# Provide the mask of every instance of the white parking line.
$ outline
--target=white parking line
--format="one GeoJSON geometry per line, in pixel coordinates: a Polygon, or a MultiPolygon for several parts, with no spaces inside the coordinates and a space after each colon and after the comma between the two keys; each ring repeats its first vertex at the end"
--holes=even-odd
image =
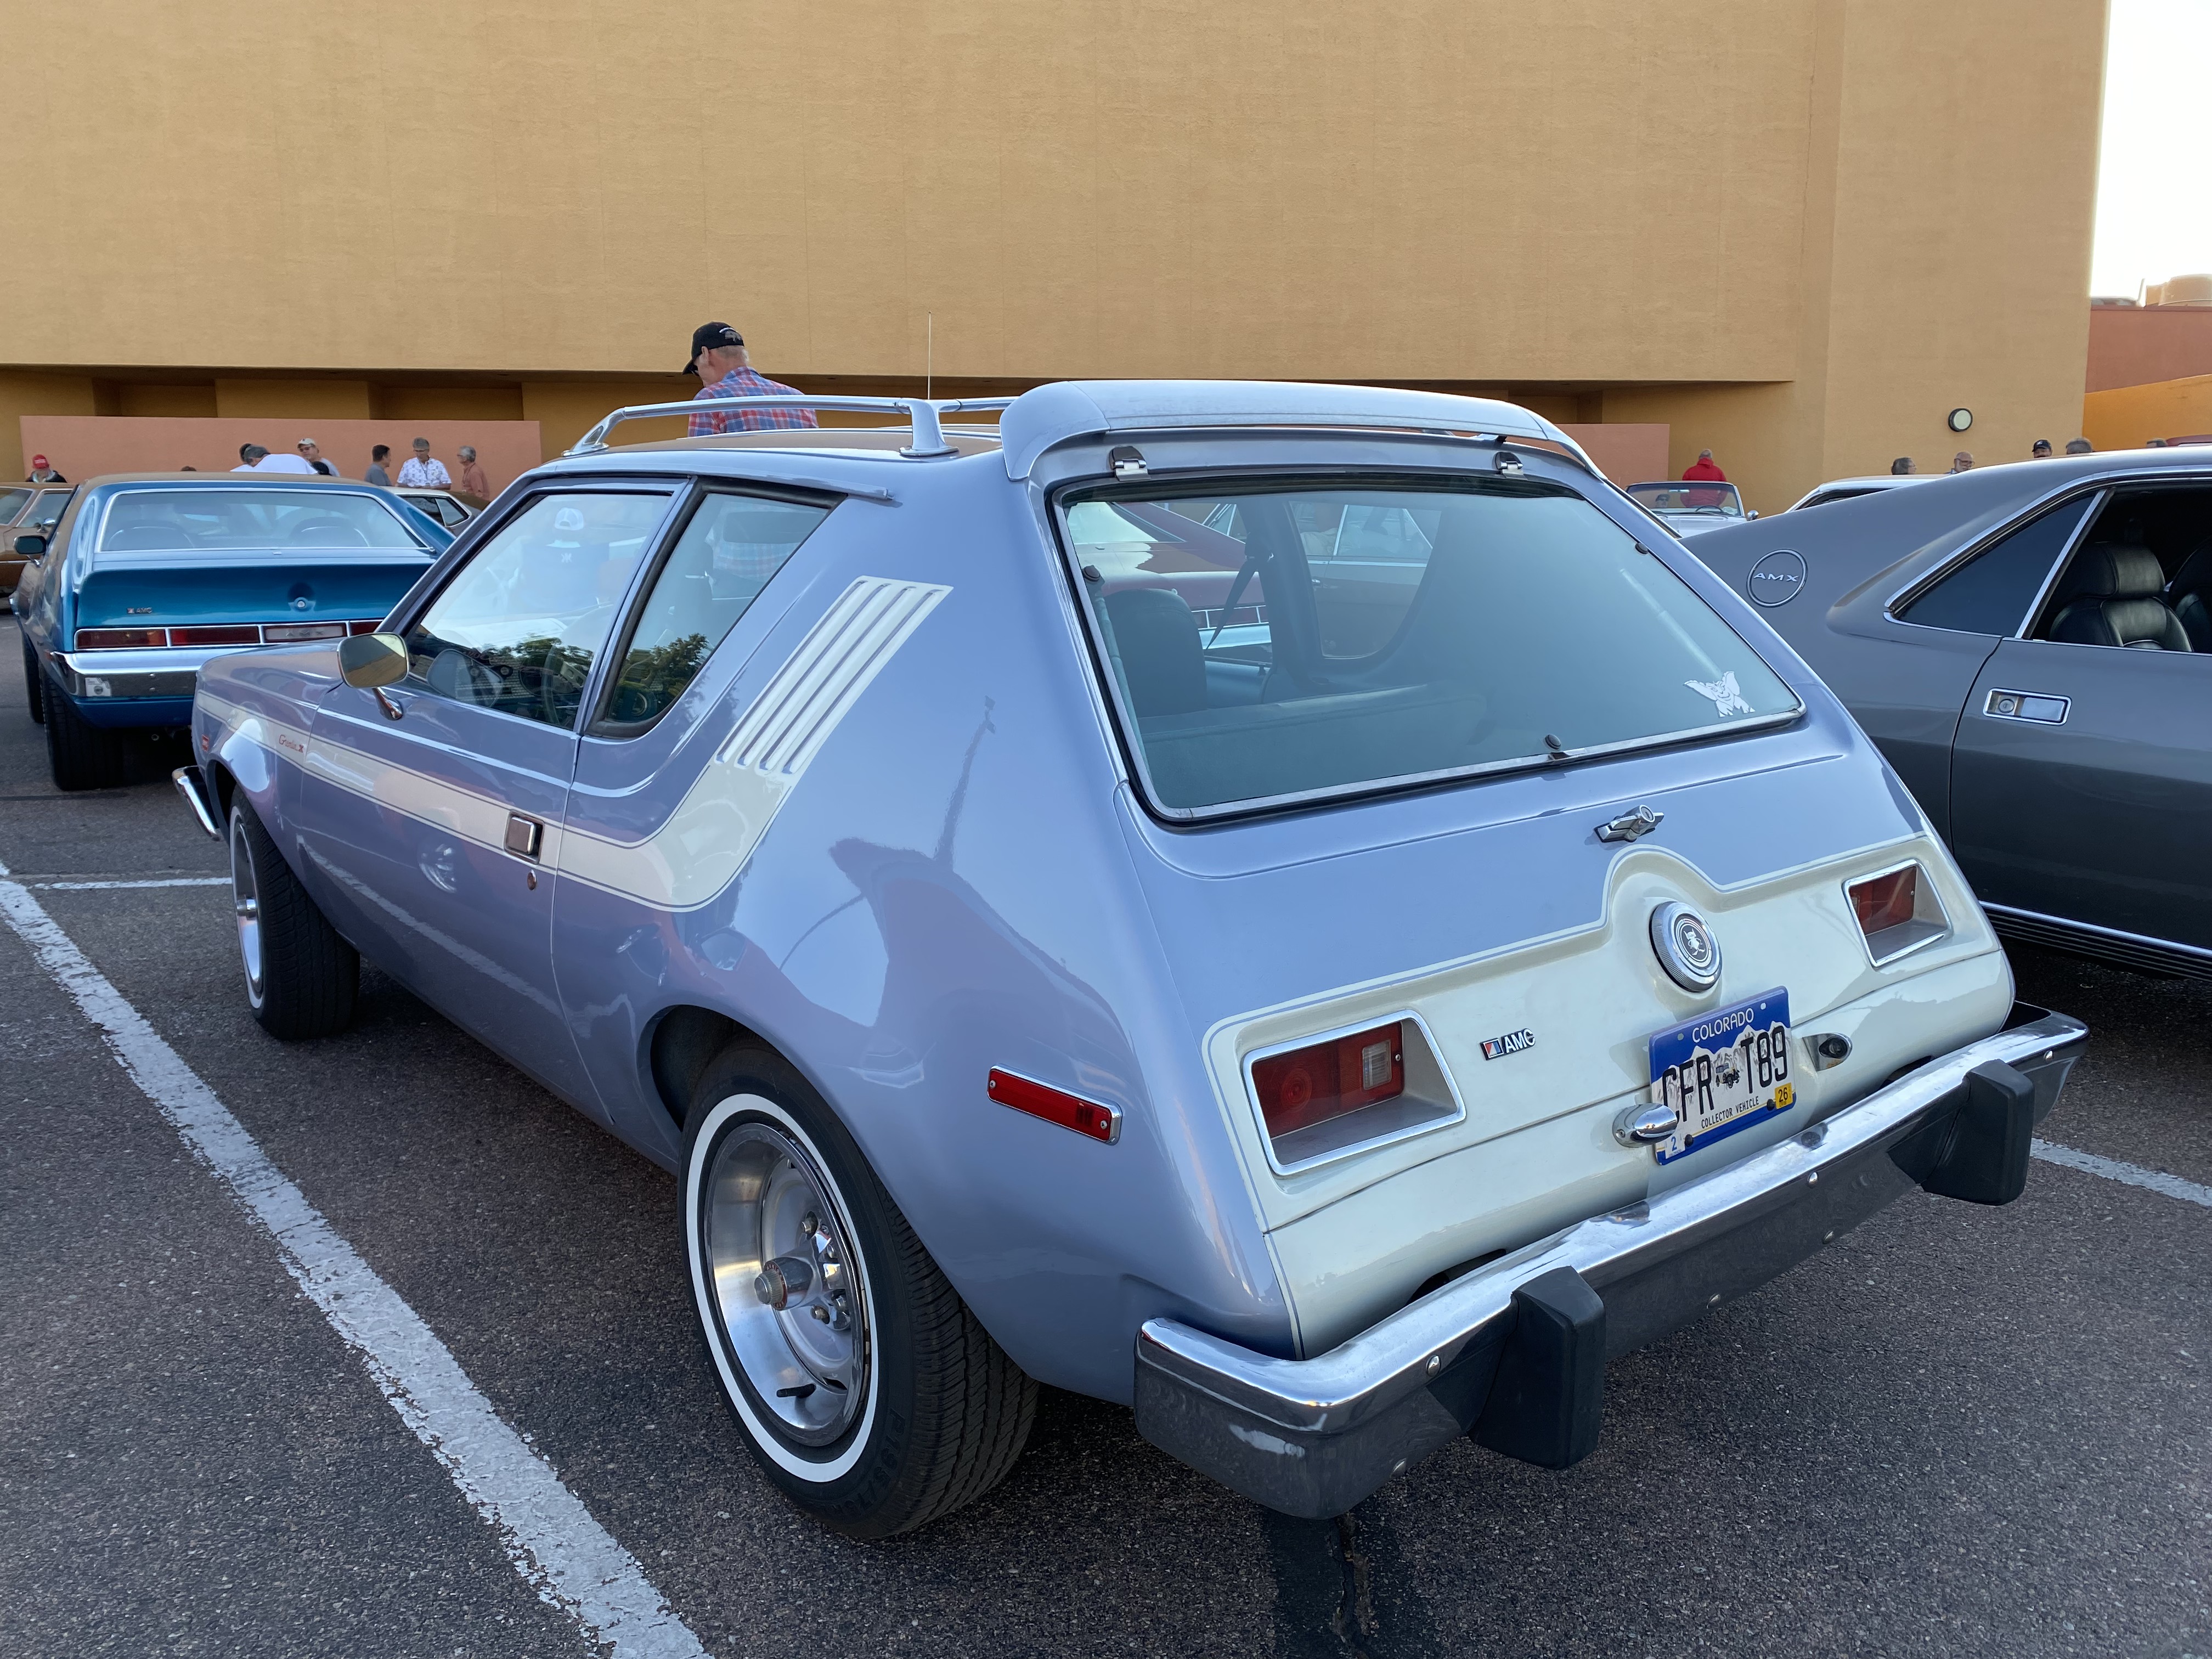
{"type": "Polygon", "coordinates": [[[495,1533],[509,1560],[537,1594],[579,1625],[591,1650],[632,1659],[706,1659],[705,1650],[644,1575],[637,1561],[604,1529],[544,1459],[500,1419],[440,1339],[277,1170],[229,1110],[87,958],[20,882],[0,879],[0,914],[105,1037],[123,1067],[247,1213],[273,1237],[284,1267],[343,1339],[358,1352],[380,1390],[495,1533]]]}
{"type": "Polygon", "coordinates": [[[2212,1208],[2212,1188],[2187,1179],[2039,1139],[2032,1141],[2032,1155],[2044,1161],[2155,1192],[2207,1208],[2212,1208]]]}
{"type": "Polygon", "coordinates": [[[220,877],[79,881],[43,880],[23,883],[21,886],[46,890],[100,890],[214,887],[229,885],[231,878],[220,877]]]}

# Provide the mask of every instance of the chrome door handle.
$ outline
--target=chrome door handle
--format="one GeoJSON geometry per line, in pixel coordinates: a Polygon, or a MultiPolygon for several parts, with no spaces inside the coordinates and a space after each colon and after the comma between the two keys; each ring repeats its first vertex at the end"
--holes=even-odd
{"type": "Polygon", "coordinates": [[[2024,720],[2055,725],[2065,722],[2071,700],[2064,696],[2007,690],[1991,690],[1986,696],[1984,712],[1988,717],[2024,720]]]}

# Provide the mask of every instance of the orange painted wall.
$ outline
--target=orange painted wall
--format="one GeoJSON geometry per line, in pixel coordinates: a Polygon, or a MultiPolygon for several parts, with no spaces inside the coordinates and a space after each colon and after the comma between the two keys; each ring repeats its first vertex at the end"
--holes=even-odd
{"type": "Polygon", "coordinates": [[[2212,434],[2212,373],[2092,392],[2083,398],[2083,434],[2100,450],[2139,447],[2148,440],[2212,434]]]}
{"type": "Polygon", "coordinates": [[[426,437],[458,484],[461,467],[456,451],[465,442],[474,447],[495,491],[543,459],[537,421],[301,419],[24,415],[21,419],[23,454],[44,453],[64,476],[76,482],[106,472],[175,470],[187,465],[201,471],[227,471],[239,465],[239,447],[258,442],[275,453],[289,453],[302,437],[313,437],[325,459],[346,477],[362,477],[376,442],[392,446],[389,470],[395,477],[415,436],[426,437]]]}

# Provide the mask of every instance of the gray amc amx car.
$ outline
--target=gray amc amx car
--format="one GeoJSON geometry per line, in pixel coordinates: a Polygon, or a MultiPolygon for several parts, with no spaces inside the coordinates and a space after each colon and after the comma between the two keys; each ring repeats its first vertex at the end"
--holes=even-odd
{"type": "Polygon", "coordinates": [[[1699,558],[1747,595],[1837,693],[1881,748],[1946,840],[2002,933],[2157,971],[2212,978],[2212,448],[2102,453],[1978,471],[1714,532],[1694,544],[1699,558]]]}

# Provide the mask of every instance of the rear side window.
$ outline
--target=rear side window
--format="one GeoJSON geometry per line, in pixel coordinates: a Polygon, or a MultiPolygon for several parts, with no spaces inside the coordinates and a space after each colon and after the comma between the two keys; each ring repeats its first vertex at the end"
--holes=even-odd
{"type": "Polygon", "coordinates": [[[825,507],[714,493],[705,495],[656,576],[641,611],[608,696],[605,722],[617,726],[637,726],[655,720],[678,698],[769,580],[829,514],[825,507]]]}
{"type": "Polygon", "coordinates": [[[1158,808],[1187,817],[1507,767],[1643,744],[1797,712],[1797,698],[1735,633],[1657,558],[1578,495],[1532,481],[1469,479],[1463,487],[1278,485],[1194,498],[1099,494],[1071,502],[1066,521],[1101,653],[1109,665],[1122,718],[1158,808]],[[1084,539],[1104,523],[1092,507],[1112,507],[1111,538],[1084,539]]]}
{"type": "Polygon", "coordinates": [[[1897,613],[1899,619],[1917,625],[2008,637],[2020,629],[2039,590],[2096,497],[2094,493],[2053,508],[2009,534],[1920,593],[1897,613]]]}
{"type": "Polygon", "coordinates": [[[0,524],[12,523],[17,514],[29,501],[33,492],[28,489],[12,489],[0,491],[0,524]]]}

